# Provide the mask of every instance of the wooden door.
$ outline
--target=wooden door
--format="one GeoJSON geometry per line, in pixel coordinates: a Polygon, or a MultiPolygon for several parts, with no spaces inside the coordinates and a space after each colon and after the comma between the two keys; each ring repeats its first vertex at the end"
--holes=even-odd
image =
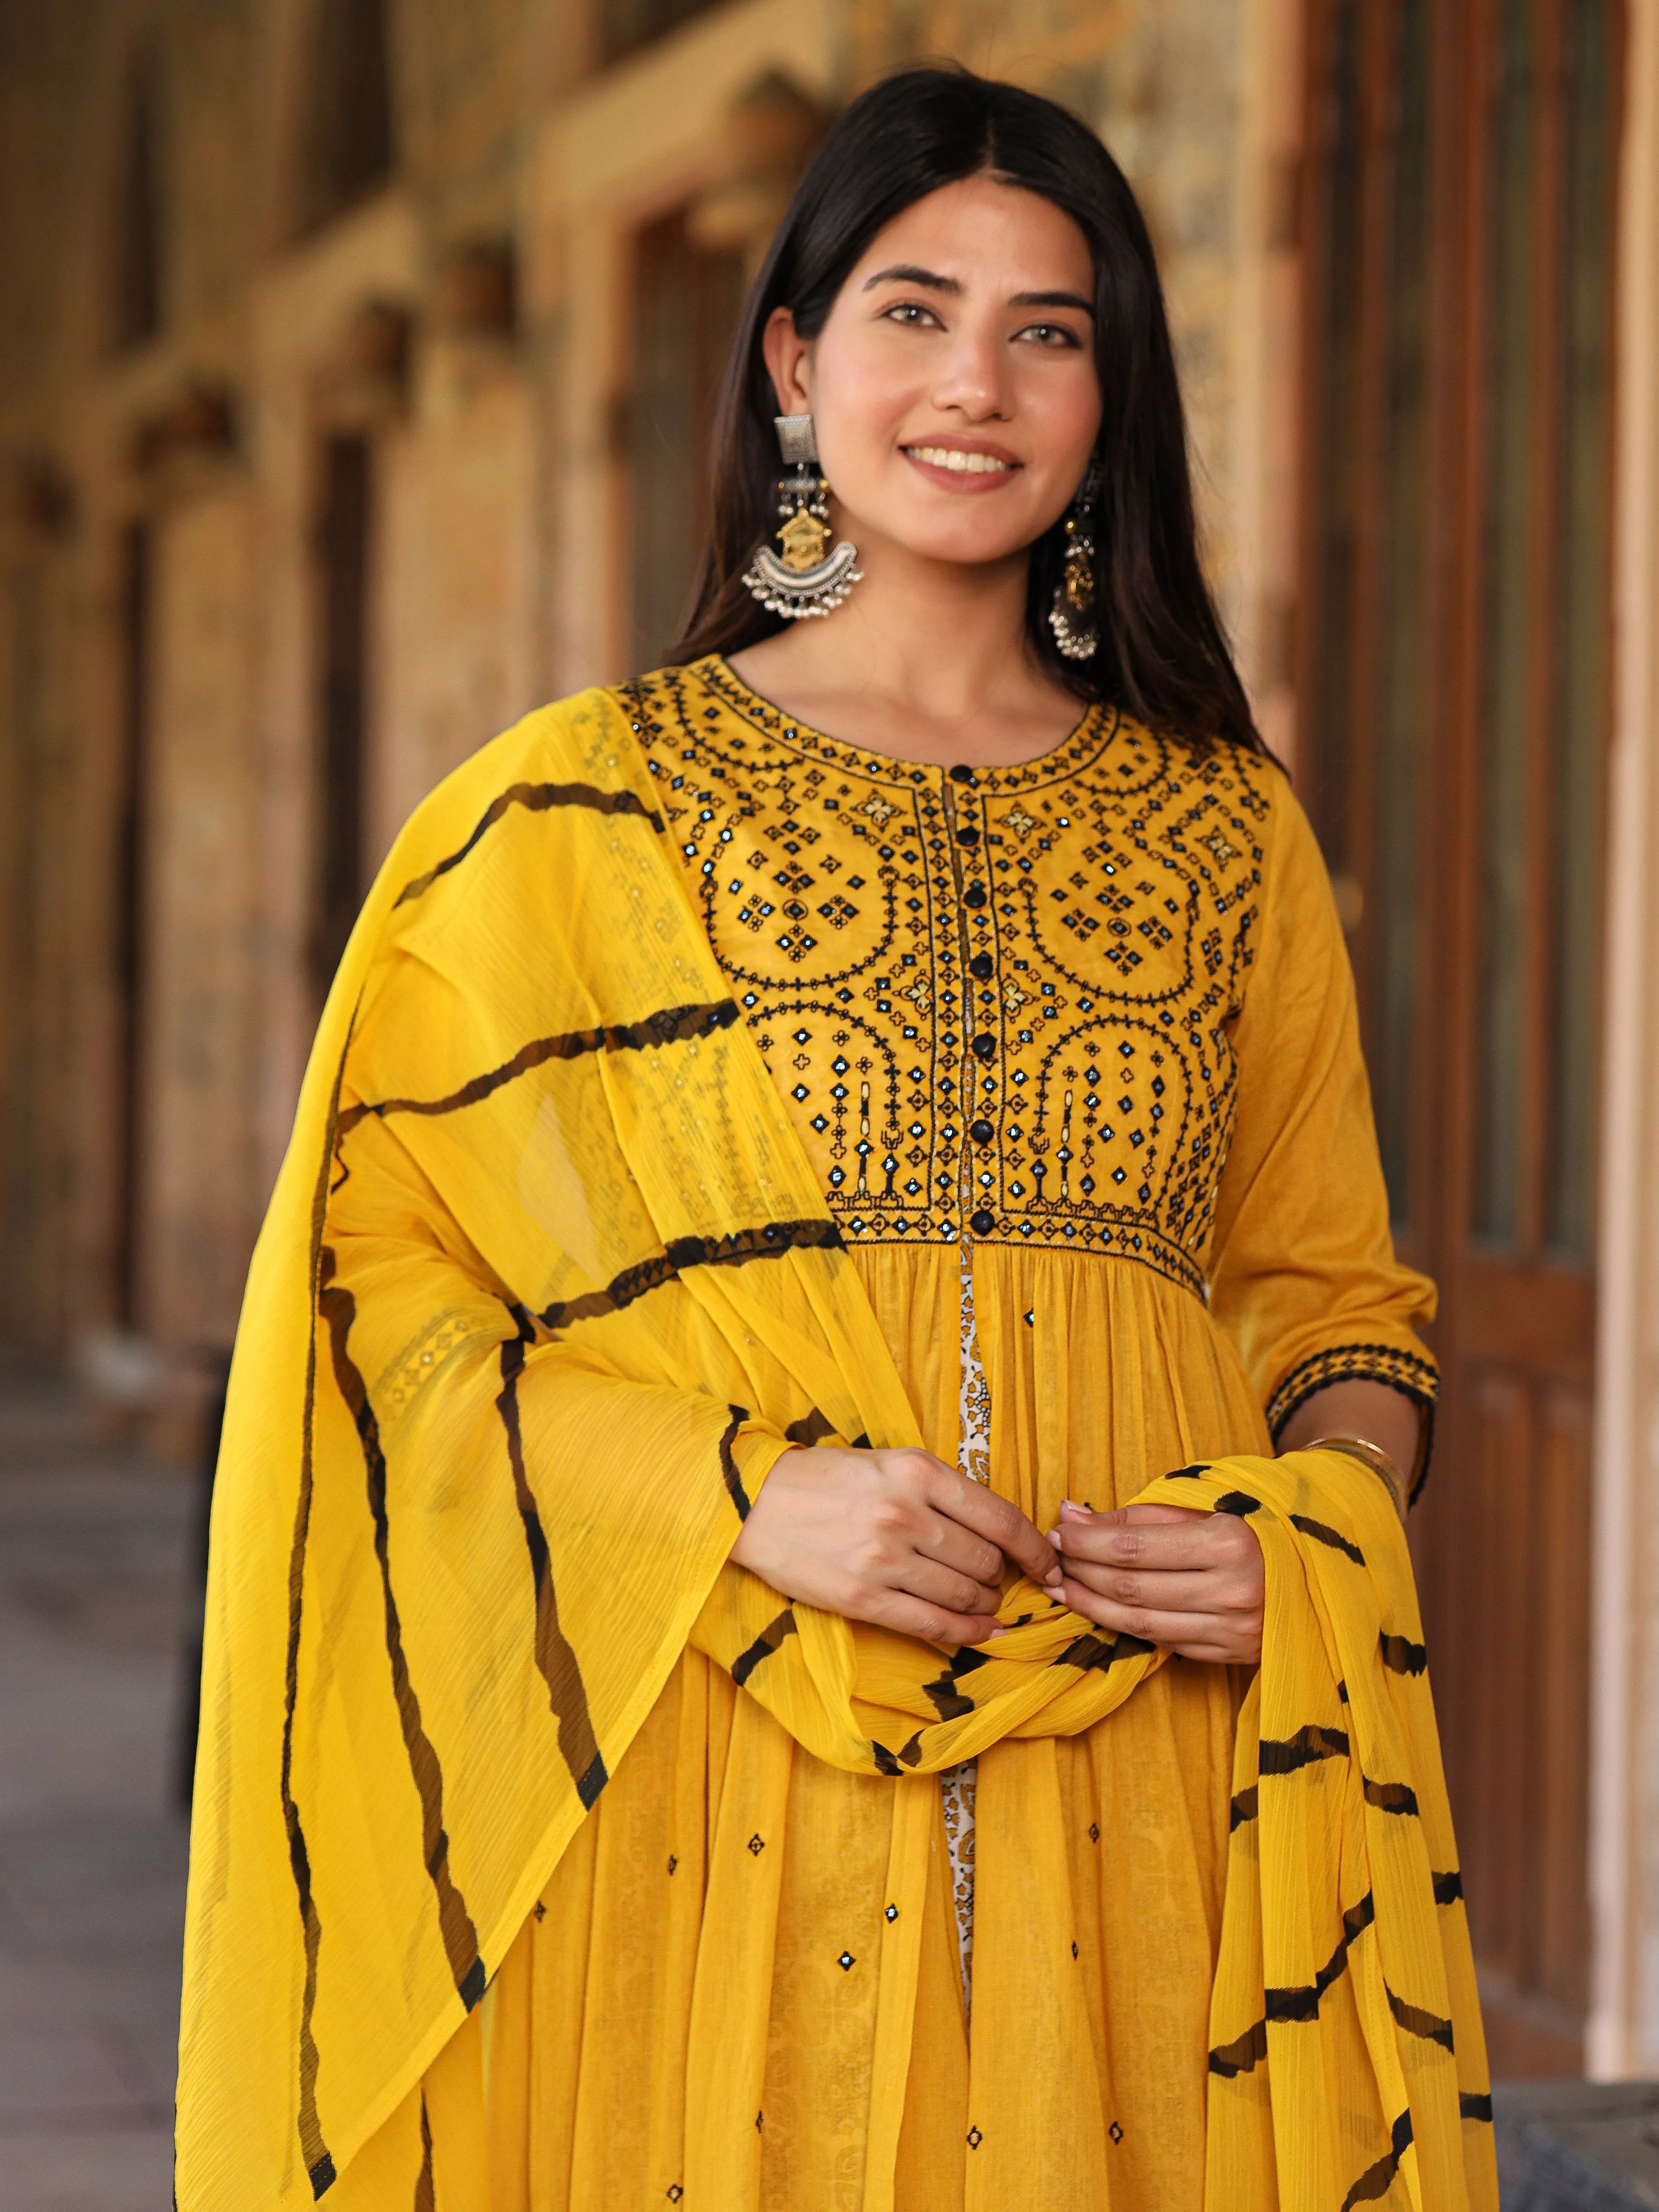
{"type": "Polygon", "coordinates": [[[681,209],[640,231],[635,241],[631,345],[633,382],[627,405],[630,585],[630,669],[646,670],[658,665],[686,622],[693,577],[711,516],[710,447],[719,386],[745,295],[743,258],[737,248],[705,248],[694,237],[686,210],[681,209]]]}
{"type": "Polygon", "coordinates": [[[1586,1997],[1586,1766],[1591,1382],[1595,1334],[1595,1145],[1605,758],[1608,719],[1613,228],[1622,23],[1618,0],[1310,0],[1308,147],[1303,209],[1309,282],[1299,785],[1321,836],[1349,935],[1399,1248],[1439,1279],[1443,1399],[1430,1486],[1414,1530],[1435,1687],[1496,2075],[1579,2072],[1586,1997]]]}

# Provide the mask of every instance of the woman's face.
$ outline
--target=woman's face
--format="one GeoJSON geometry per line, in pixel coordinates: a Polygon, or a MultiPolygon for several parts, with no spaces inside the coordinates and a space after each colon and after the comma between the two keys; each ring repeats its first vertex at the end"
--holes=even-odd
{"type": "Polygon", "coordinates": [[[821,466],[839,509],[838,522],[866,556],[885,540],[919,556],[960,563],[996,562],[1027,547],[1062,515],[1082,479],[1099,425],[1100,398],[1093,351],[1092,258],[1082,230],[1050,201],[983,174],[942,188],[907,208],[879,234],[850,275],[817,338],[800,341],[786,309],[775,312],[765,340],[782,411],[813,414],[821,466]]]}

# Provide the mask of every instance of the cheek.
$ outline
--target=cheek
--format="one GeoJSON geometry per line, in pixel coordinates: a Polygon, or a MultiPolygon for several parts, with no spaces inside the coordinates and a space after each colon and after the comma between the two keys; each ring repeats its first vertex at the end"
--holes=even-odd
{"type": "Polygon", "coordinates": [[[1102,411],[1099,384],[1092,362],[1084,360],[1061,371],[1027,376],[1020,398],[1028,420],[1038,432],[1043,448],[1069,466],[1075,462],[1081,467],[1092,449],[1099,425],[1102,411]]]}
{"type": "Polygon", "coordinates": [[[826,330],[814,369],[814,398],[820,453],[827,473],[835,480],[832,454],[843,477],[862,474],[891,459],[898,431],[917,401],[918,385],[915,365],[878,343],[834,343],[826,330]]]}

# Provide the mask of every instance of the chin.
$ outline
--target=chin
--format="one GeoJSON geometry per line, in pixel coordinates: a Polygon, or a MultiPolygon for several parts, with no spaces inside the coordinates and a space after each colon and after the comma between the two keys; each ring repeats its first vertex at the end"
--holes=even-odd
{"type": "MultiPolygon", "coordinates": [[[[913,557],[962,566],[985,566],[1005,561],[1023,551],[1041,532],[1034,529],[1028,536],[1003,524],[994,530],[917,526],[893,528],[881,533],[913,557]]],[[[856,531],[849,533],[857,543],[856,531]]]]}

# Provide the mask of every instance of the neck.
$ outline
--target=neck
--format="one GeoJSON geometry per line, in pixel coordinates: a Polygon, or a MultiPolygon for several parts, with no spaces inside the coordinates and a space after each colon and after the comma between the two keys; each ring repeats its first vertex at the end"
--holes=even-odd
{"type": "Polygon", "coordinates": [[[839,663],[845,681],[856,671],[858,688],[869,696],[884,698],[898,709],[945,722],[971,721],[984,701],[1029,689],[1031,670],[1025,622],[1028,561],[1023,551],[1002,562],[976,564],[920,560],[897,548],[878,545],[860,554],[865,582],[827,622],[809,626],[825,634],[814,643],[839,663]]]}
{"type": "Polygon", "coordinates": [[[1024,550],[1003,562],[974,564],[924,560],[882,542],[867,545],[855,535],[864,579],[826,619],[796,622],[786,631],[733,657],[739,676],[785,711],[829,736],[902,758],[942,763],[1011,764],[1047,751],[1075,726],[1082,709],[1035,661],[1025,628],[1028,557],[1024,550]]]}

